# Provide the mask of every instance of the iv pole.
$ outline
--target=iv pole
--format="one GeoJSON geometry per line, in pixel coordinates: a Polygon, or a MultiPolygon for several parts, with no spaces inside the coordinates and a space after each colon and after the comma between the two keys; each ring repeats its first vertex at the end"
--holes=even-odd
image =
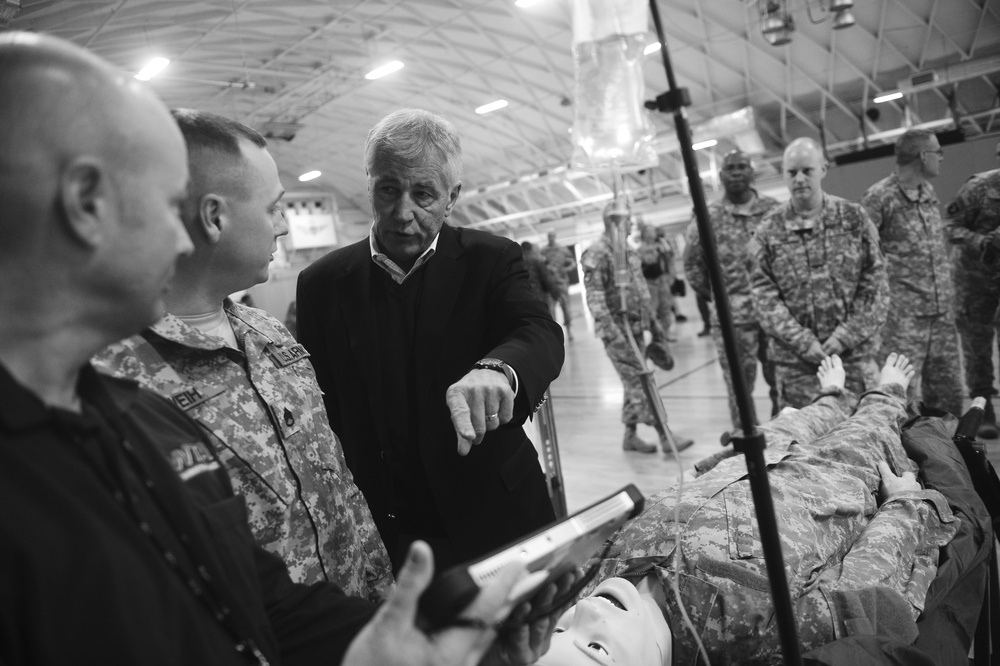
{"type": "MultiPolygon", "coordinates": [[[[733,390],[740,415],[742,433],[732,438],[734,449],[744,455],[761,539],[785,666],[800,666],[802,662],[795,620],[786,576],[772,497],[763,454],[766,445],[763,434],[757,431],[749,392],[741,372],[731,372],[733,390]]],[[[684,107],[690,105],[690,98],[686,88],[678,88],[670,60],[664,32],[656,0],[649,1],[668,83],[668,91],[658,96],[655,101],[645,103],[647,108],[672,113],[688,180],[697,223],[707,263],[726,354],[731,369],[740,367],[728,298],[723,285],[715,239],[709,221],[708,212],[684,107]]]]}

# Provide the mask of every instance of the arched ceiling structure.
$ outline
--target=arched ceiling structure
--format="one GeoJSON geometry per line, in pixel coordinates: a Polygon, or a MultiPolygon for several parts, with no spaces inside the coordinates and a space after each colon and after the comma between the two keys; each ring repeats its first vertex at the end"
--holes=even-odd
{"type": "MultiPolygon", "coordinates": [[[[151,83],[169,105],[205,109],[233,117],[268,133],[286,188],[334,192],[340,208],[361,220],[368,208],[361,149],[368,129],[384,114],[403,106],[423,107],[453,120],[462,135],[465,152],[464,191],[453,220],[517,238],[565,227],[602,209],[609,190],[607,179],[569,169],[574,84],[570,0],[544,0],[522,9],[509,0],[0,0],[0,10],[11,16],[6,27],[52,33],[86,47],[128,71],[136,71],[153,55],[171,59],[170,67],[151,83]],[[369,82],[364,74],[389,59],[406,65],[391,76],[369,82]],[[502,97],[509,106],[482,116],[473,109],[502,97]],[[314,169],[323,172],[319,179],[299,188],[298,175],[314,169]]],[[[697,154],[710,181],[717,158],[737,145],[757,144],[759,169],[771,173],[785,143],[802,135],[823,139],[831,157],[893,140],[893,131],[907,124],[932,123],[941,130],[958,126],[969,136],[1000,132],[1000,0],[854,0],[855,26],[834,31],[827,0],[782,0],[796,27],[790,44],[774,47],[761,36],[761,14],[770,0],[658,0],[670,56],[680,84],[690,91],[688,114],[697,138],[716,138],[718,144],[697,154]],[[896,102],[873,106],[872,97],[902,87],[913,90],[896,102]],[[749,127],[737,135],[723,126],[735,117],[749,127]]],[[[687,189],[669,115],[657,114],[659,166],[627,177],[638,207],[682,209],[687,189]]],[[[645,57],[643,72],[649,100],[667,88],[661,55],[655,52],[645,57]]]]}

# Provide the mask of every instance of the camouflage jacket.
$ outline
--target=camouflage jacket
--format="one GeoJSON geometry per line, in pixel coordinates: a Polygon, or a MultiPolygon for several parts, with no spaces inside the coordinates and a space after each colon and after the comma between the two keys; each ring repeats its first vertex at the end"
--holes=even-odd
{"type": "Polygon", "coordinates": [[[640,262],[635,252],[629,249],[627,253],[629,276],[624,307],[622,303],[621,293],[617,285],[611,244],[607,236],[603,235],[585,250],[581,258],[581,264],[583,268],[587,305],[595,321],[595,333],[602,338],[610,335],[612,330],[620,326],[616,319],[620,313],[626,314],[630,321],[650,322],[652,304],[648,286],[641,270],[640,262]]]}
{"type": "Polygon", "coordinates": [[[643,274],[647,280],[659,280],[670,284],[674,278],[674,255],[673,250],[667,242],[662,240],[658,240],[652,243],[641,242],[636,251],[643,274]],[[647,270],[654,272],[661,271],[652,277],[647,274],[647,270]]]}
{"type": "Polygon", "coordinates": [[[568,285],[569,279],[569,273],[575,266],[576,262],[570,249],[560,245],[547,245],[539,249],[548,266],[551,277],[554,284],[557,288],[564,288],[568,285]]]}
{"type": "Polygon", "coordinates": [[[879,334],[887,318],[888,292],[885,263],[879,248],[878,233],[863,207],[826,194],[821,211],[815,218],[804,220],[796,216],[790,203],[783,204],[766,216],[751,246],[752,265],[751,278],[753,300],[765,330],[777,343],[776,360],[791,353],[801,358],[815,340],[822,342],[835,335],[847,351],[860,355],[873,353],[880,341],[879,334]]]}
{"type": "MultiPolygon", "coordinates": [[[[884,458],[897,473],[916,470],[900,443],[898,423],[905,415],[905,395],[897,385],[867,393],[847,427],[838,427],[855,400],[849,392],[832,389],[811,405],[762,425],[768,444],[765,454],[787,579],[804,652],[851,633],[857,618],[841,612],[879,600],[879,614],[869,617],[876,632],[886,620],[890,629],[912,632],[937,569],[938,549],[949,542],[959,526],[945,498],[935,490],[907,491],[877,506],[880,479],[876,463],[884,458]]],[[[710,472],[684,485],[679,503],[677,489],[668,489],[647,498],[643,512],[624,528],[601,559],[597,581],[616,575],[635,581],[654,574],[664,587],[668,617],[674,637],[675,665],[701,665],[693,636],[681,620],[679,604],[683,604],[713,664],[782,663],[779,639],[745,463],[739,455],[725,460],[710,472]],[[672,589],[675,571],[678,577],[679,598],[672,589]],[[680,533],[680,553],[674,551],[680,533]]]]}
{"type": "Polygon", "coordinates": [[[948,238],[950,243],[959,247],[961,252],[955,259],[957,269],[987,266],[994,271],[1000,270],[1000,251],[993,247],[992,243],[1000,234],[1000,168],[978,174],[969,179],[960,189],[955,199],[946,209],[948,238]]]}
{"type": "Polygon", "coordinates": [[[224,346],[219,339],[204,334],[169,314],[146,331],[108,347],[93,360],[99,371],[131,379],[169,398],[211,433],[219,458],[227,468],[235,489],[246,498],[252,531],[260,545],[284,558],[294,582],[312,583],[327,578],[349,594],[377,600],[392,586],[391,565],[369,510],[346,465],[339,441],[330,429],[321,394],[307,353],[278,321],[262,311],[226,300],[225,309],[242,352],[224,346]]]}
{"type": "MultiPolygon", "coordinates": [[[[751,239],[757,231],[764,216],[780,203],[771,197],[758,195],[748,215],[739,212],[734,204],[724,197],[708,206],[710,222],[715,238],[724,285],[729,301],[734,324],[741,325],[758,323],[751,294],[748,253],[751,239]]],[[[708,300],[712,301],[712,292],[705,255],[702,248],[697,221],[693,218],[687,230],[684,257],[685,276],[694,291],[708,300]]],[[[711,313],[716,316],[714,308],[711,313]]]]}
{"type": "Polygon", "coordinates": [[[947,314],[951,312],[954,295],[951,273],[951,263],[945,240],[945,233],[939,210],[939,202],[932,184],[925,182],[920,185],[916,199],[911,199],[902,187],[897,174],[893,173],[869,188],[859,203],[864,205],[880,234],[882,251],[885,257],[891,298],[889,307],[893,312],[910,316],[947,314]]]}

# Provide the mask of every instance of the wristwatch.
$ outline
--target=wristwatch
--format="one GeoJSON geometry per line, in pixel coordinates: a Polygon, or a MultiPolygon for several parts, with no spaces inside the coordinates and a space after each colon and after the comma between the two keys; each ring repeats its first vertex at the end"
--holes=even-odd
{"type": "Polygon", "coordinates": [[[514,387],[514,375],[513,371],[507,363],[499,359],[493,358],[483,358],[472,365],[473,369],[480,369],[493,370],[504,374],[512,388],[514,387]]]}

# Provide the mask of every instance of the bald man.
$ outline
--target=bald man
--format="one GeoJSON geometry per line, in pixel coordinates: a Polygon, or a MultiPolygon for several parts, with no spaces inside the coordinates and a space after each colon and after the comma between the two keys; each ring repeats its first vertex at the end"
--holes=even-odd
{"type": "MultiPolygon", "coordinates": [[[[184,141],[165,106],[137,83],[76,46],[34,33],[0,33],[0,253],[0,552],[0,664],[246,664],[250,663],[475,664],[495,639],[494,623],[510,610],[505,598],[520,573],[512,568],[478,598],[469,613],[476,628],[449,629],[430,638],[414,626],[414,605],[431,577],[432,557],[427,544],[416,544],[400,574],[397,590],[381,610],[326,583],[309,586],[293,584],[281,559],[254,545],[242,498],[237,497],[203,430],[170,402],[129,382],[98,375],[87,361],[112,341],[139,331],[162,317],[176,258],[193,248],[178,214],[189,178],[184,141]],[[178,476],[165,458],[183,457],[197,462],[178,476]]],[[[548,631],[534,624],[515,649],[504,654],[530,655],[548,631]]]]}
{"type": "Polygon", "coordinates": [[[792,198],[768,214],[751,246],[751,280],[753,301],[769,339],[769,357],[774,361],[779,406],[803,407],[810,402],[810,389],[819,364],[833,353],[841,356],[847,376],[847,388],[857,393],[876,387],[878,368],[874,358],[887,315],[889,294],[885,264],[879,245],[878,231],[862,206],[828,194],[821,187],[828,168],[821,148],[813,139],[795,139],[783,153],[783,174],[792,198]]]}
{"type": "MultiPolygon", "coordinates": [[[[738,149],[725,155],[719,175],[724,188],[723,196],[707,208],[717,247],[724,286],[730,304],[741,372],[747,387],[752,391],[756,380],[758,359],[761,364],[764,377],[770,389],[772,404],[771,417],[777,413],[777,396],[773,365],[767,357],[767,339],[754,307],[751,295],[747,252],[751,241],[766,214],[778,205],[778,200],[760,195],[753,186],[755,172],[750,157],[738,149]]],[[[713,299],[707,264],[696,220],[692,219],[688,227],[684,258],[685,274],[694,291],[708,301],[713,299]]],[[[730,367],[716,313],[712,307],[706,328],[713,332],[713,337],[728,390],[732,428],[742,428],[733,389],[730,367]]]]}

